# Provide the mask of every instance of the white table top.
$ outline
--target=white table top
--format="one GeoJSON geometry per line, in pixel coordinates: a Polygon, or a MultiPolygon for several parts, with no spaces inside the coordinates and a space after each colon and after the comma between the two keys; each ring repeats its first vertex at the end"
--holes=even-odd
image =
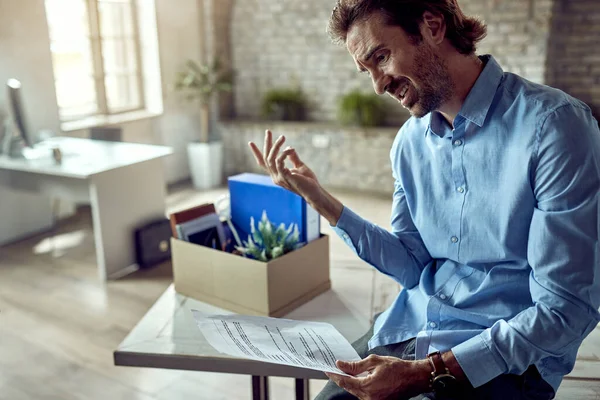
{"type": "MultiPolygon", "coordinates": [[[[209,345],[195,323],[191,310],[196,309],[206,313],[219,314],[233,313],[178,294],[171,285],[130,333],[114,353],[115,365],[220,372],[264,376],[279,376],[309,379],[327,379],[323,372],[288,366],[235,358],[220,353],[209,345]]],[[[341,306],[335,290],[330,290],[284,316],[289,319],[319,321],[331,323],[351,342],[362,336],[368,328],[370,322],[363,317],[341,306]]]]}
{"type": "Polygon", "coordinates": [[[36,144],[34,149],[27,149],[26,158],[12,158],[0,154],[0,169],[12,170],[83,179],[87,179],[91,176],[105,171],[130,165],[173,154],[172,148],[165,146],[120,142],[114,142],[68,137],[55,137],[36,144]],[[62,154],[62,164],[57,164],[52,156],[52,147],[60,147],[62,154]]]}

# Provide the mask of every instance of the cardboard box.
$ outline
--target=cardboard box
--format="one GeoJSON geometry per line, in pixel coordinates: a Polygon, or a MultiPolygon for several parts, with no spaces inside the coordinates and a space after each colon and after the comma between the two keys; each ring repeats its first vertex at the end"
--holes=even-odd
{"type": "Polygon", "coordinates": [[[309,243],[303,247],[266,263],[172,238],[171,243],[175,290],[182,294],[210,304],[242,314],[263,316],[280,317],[331,288],[329,269],[329,236],[324,236],[309,243]]]}

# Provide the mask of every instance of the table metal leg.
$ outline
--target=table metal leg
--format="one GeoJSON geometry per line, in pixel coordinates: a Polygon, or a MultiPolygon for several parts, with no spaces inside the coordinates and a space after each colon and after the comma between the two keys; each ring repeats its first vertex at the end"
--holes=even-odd
{"type": "Polygon", "coordinates": [[[310,400],[309,384],[309,380],[307,379],[295,379],[295,386],[296,400],[310,400]]]}
{"type": "Polygon", "coordinates": [[[252,376],[252,400],[268,400],[269,398],[268,381],[268,377],[264,376],[252,376]]]}

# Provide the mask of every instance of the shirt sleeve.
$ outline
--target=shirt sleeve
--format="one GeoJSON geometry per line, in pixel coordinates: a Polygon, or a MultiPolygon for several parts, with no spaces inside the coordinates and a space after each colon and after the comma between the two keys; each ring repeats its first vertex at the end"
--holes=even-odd
{"type": "Polygon", "coordinates": [[[542,362],[548,357],[560,357],[577,347],[599,322],[600,290],[600,248],[598,240],[599,223],[600,157],[600,134],[597,123],[585,105],[571,104],[559,108],[549,114],[542,123],[538,133],[538,149],[531,165],[531,181],[537,203],[531,222],[528,243],[528,261],[532,269],[529,280],[533,306],[523,311],[508,321],[500,320],[479,335],[453,348],[453,353],[473,386],[477,387],[504,373],[521,374],[532,364],[542,362]]]}
{"type": "MultiPolygon", "coordinates": [[[[394,170],[395,188],[393,196],[392,214],[391,218],[392,232],[363,219],[345,206],[334,230],[360,258],[367,262],[381,272],[393,278],[405,288],[411,288],[418,284],[422,271],[431,258],[410,216],[404,192],[394,170]]],[[[394,142],[390,155],[393,166],[398,153],[400,132],[394,142]]]]}

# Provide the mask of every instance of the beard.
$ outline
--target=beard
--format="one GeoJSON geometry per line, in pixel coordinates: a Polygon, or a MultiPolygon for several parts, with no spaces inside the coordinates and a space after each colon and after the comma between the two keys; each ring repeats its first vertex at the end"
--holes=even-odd
{"type": "MultiPolygon", "coordinates": [[[[423,42],[419,46],[413,64],[413,75],[415,83],[411,82],[409,84],[414,93],[410,93],[413,97],[406,106],[412,116],[417,118],[421,118],[433,111],[438,109],[445,103],[451,99],[455,86],[451,78],[446,62],[437,54],[433,50],[427,43],[423,42]]],[[[400,82],[394,82],[393,87],[400,87],[400,82]]]]}

